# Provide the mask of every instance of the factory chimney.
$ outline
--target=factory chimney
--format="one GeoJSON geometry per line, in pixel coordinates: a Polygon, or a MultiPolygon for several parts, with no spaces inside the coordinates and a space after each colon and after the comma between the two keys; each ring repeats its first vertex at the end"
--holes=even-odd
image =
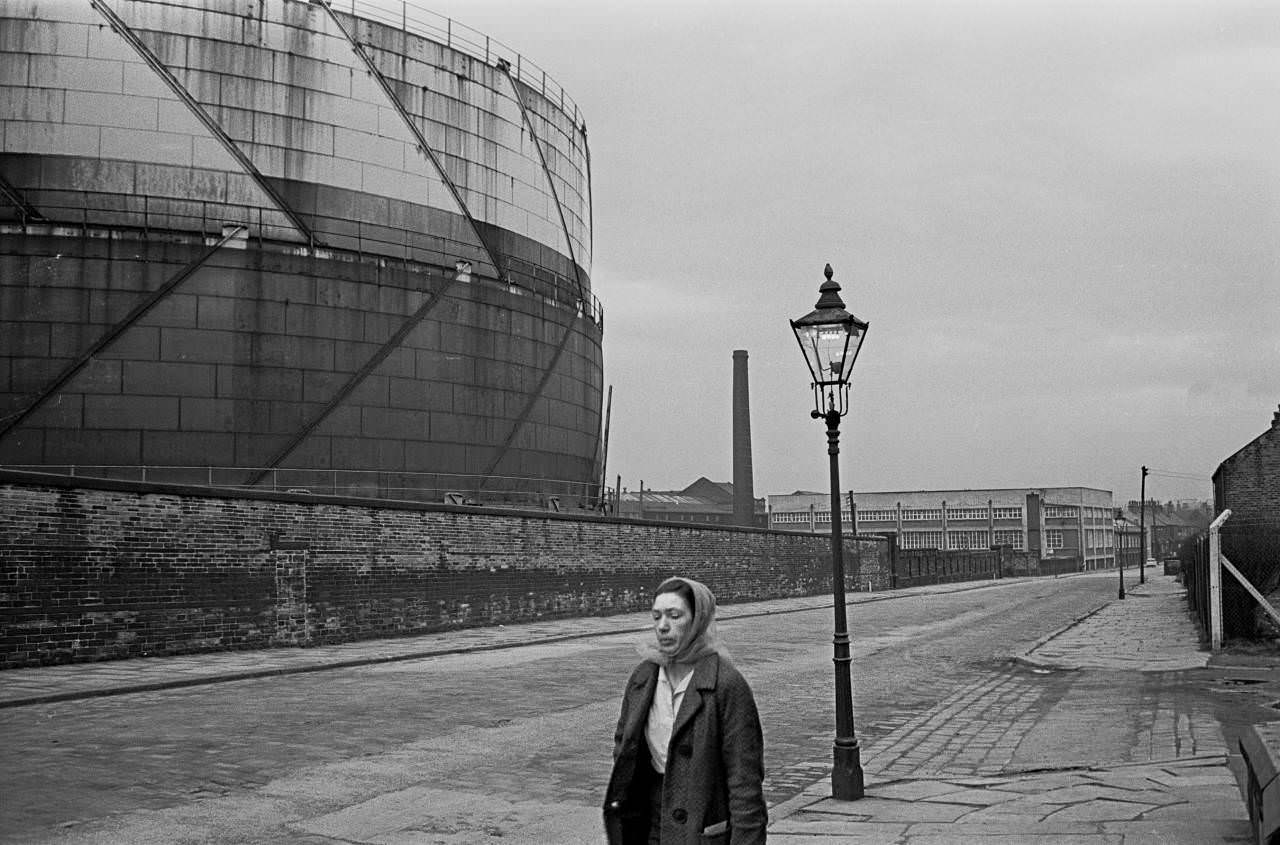
{"type": "Polygon", "coordinates": [[[755,506],[753,482],[747,360],[748,356],[747,350],[734,350],[733,355],[733,409],[732,430],[733,452],[733,523],[740,526],[753,526],[755,522],[755,506]]]}

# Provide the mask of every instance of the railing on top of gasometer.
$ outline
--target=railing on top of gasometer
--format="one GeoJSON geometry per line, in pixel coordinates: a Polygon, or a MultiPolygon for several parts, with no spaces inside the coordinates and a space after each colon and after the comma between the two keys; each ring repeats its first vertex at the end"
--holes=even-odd
{"type": "Polygon", "coordinates": [[[268,491],[390,501],[432,503],[500,508],[600,514],[602,502],[599,483],[555,479],[434,472],[372,470],[139,465],[29,465],[3,464],[1,470],[95,479],[197,487],[223,491],[268,491]],[[265,472],[261,482],[254,485],[246,482],[256,472],[265,472]]]}
{"type": "Polygon", "coordinates": [[[562,112],[572,117],[575,127],[583,128],[583,118],[576,104],[559,84],[542,68],[507,45],[453,19],[405,0],[330,0],[329,5],[335,10],[401,29],[458,50],[491,65],[502,59],[508,61],[513,76],[528,87],[541,92],[542,96],[552,102],[558,102],[562,112]]]}

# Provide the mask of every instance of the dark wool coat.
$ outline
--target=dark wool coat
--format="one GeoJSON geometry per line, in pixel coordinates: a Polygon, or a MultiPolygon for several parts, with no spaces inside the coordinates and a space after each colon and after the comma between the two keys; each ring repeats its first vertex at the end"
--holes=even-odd
{"type": "MultiPolygon", "coordinates": [[[[766,841],[767,812],[763,796],[763,738],[756,705],[747,682],[732,664],[713,653],[697,662],[675,719],[663,784],[662,845],[755,845],[766,841]]],[[[605,825],[610,845],[645,845],[649,824],[649,785],[654,775],[644,732],[657,683],[658,666],[646,660],[633,672],[624,693],[620,717],[615,735],[614,764],[605,799],[605,825]]]]}

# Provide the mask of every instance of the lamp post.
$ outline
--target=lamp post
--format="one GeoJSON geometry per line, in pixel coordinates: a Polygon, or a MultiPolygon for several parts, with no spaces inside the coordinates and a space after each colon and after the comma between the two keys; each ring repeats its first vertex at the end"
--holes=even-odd
{"type": "MultiPolygon", "coordinates": [[[[1119,585],[1118,598],[1123,601],[1126,597],[1124,581],[1124,562],[1121,542],[1123,536],[1118,529],[1115,532],[1117,536],[1115,542],[1117,566],[1119,574],[1119,585]]],[[[1121,509],[1116,509],[1115,516],[1115,520],[1118,525],[1122,525],[1126,522],[1121,509]]]]}
{"type": "Polygon", "coordinates": [[[832,797],[839,800],[857,800],[864,796],[864,779],[858,742],[854,733],[850,651],[845,601],[842,526],[838,461],[840,420],[848,411],[849,376],[868,327],[846,310],[828,263],[824,270],[825,279],[814,311],[790,324],[804,355],[811,374],[814,406],[811,416],[826,422],[830,466],[832,559],[834,610],[834,656],[836,728],[833,750],[832,797]]]}

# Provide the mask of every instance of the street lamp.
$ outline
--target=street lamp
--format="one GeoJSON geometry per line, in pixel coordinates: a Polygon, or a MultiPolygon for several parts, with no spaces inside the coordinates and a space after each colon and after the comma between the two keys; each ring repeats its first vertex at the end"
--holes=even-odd
{"type": "MultiPolygon", "coordinates": [[[[1124,563],[1122,551],[1122,535],[1118,529],[1114,532],[1116,535],[1115,542],[1117,566],[1119,574],[1119,585],[1118,598],[1123,601],[1126,597],[1124,581],[1124,563]]],[[[1122,509],[1116,509],[1115,516],[1115,522],[1122,526],[1126,521],[1122,509]]]]}
{"type": "Polygon", "coordinates": [[[820,297],[813,312],[790,323],[810,371],[814,400],[812,417],[826,421],[830,463],[833,588],[834,604],[834,645],[836,729],[833,751],[832,797],[839,800],[857,800],[864,796],[864,780],[859,746],[854,732],[850,651],[845,602],[842,529],[838,461],[839,421],[848,411],[849,376],[869,325],[845,310],[831,266],[827,264],[824,270],[826,280],[820,287],[820,297]]]}

